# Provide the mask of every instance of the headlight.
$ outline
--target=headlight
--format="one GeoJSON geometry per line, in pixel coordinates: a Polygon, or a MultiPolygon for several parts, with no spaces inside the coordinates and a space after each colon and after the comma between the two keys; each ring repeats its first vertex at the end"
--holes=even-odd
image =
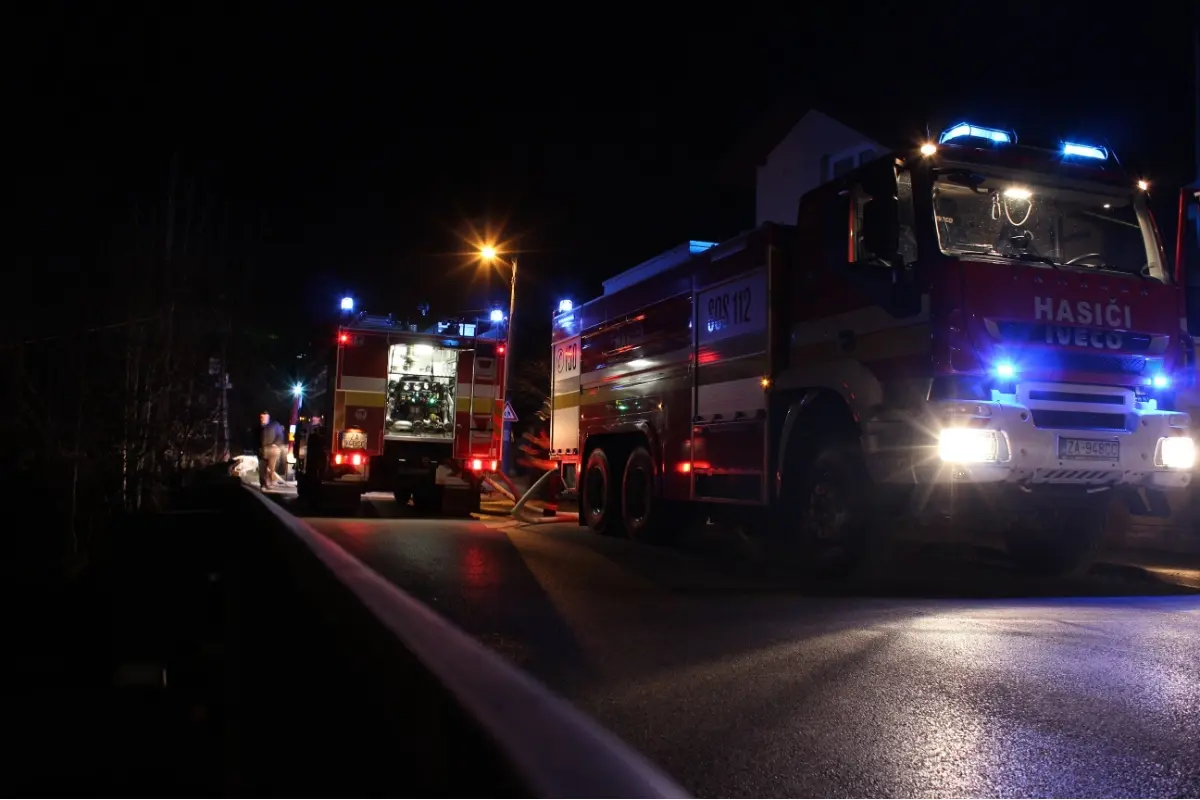
{"type": "Polygon", "coordinates": [[[1194,439],[1182,436],[1178,437],[1163,438],[1159,440],[1158,455],[1157,461],[1159,466],[1168,468],[1185,470],[1193,468],[1196,462],[1196,451],[1194,439]]]}
{"type": "Polygon", "coordinates": [[[987,463],[999,461],[1000,453],[1000,435],[995,431],[967,428],[944,428],[939,435],[938,452],[942,461],[955,464],[974,463],[987,463]]]}

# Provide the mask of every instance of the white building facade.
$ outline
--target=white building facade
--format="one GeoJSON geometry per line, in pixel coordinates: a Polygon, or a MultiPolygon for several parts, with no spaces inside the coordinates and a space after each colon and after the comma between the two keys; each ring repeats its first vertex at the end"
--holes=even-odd
{"type": "Polygon", "coordinates": [[[756,225],[770,222],[795,225],[799,198],[813,188],[887,152],[889,148],[816,109],[808,111],[773,148],[762,163],[757,166],[755,178],[755,203],[756,225]]]}

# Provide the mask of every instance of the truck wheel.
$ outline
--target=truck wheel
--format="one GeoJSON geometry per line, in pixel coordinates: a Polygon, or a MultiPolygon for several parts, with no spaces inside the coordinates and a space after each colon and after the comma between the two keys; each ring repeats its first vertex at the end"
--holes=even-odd
{"type": "Polygon", "coordinates": [[[822,573],[843,576],[857,565],[865,552],[871,524],[869,509],[869,477],[851,448],[837,445],[826,445],[820,449],[801,472],[795,484],[797,491],[790,499],[791,523],[798,545],[809,563],[822,573]]]}
{"type": "Polygon", "coordinates": [[[1104,504],[1086,507],[1040,508],[1036,512],[1009,520],[1004,529],[1006,550],[1012,559],[1023,569],[1031,573],[1061,577],[1081,575],[1088,570],[1105,535],[1108,521],[1108,505],[1104,504]]]}
{"type": "Polygon", "coordinates": [[[603,449],[595,448],[590,454],[586,463],[579,499],[581,516],[594,533],[608,535],[619,532],[621,503],[619,485],[614,481],[609,460],[603,449]]]}
{"type": "Polygon", "coordinates": [[[645,447],[637,447],[631,454],[624,468],[621,493],[621,520],[630,539],[649,542],[665,538],[662,497],[654,459],[645,447]]]}

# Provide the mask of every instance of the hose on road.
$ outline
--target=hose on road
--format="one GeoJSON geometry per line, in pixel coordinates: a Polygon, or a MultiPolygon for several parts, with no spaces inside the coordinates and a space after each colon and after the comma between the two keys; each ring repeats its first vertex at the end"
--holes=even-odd
{"type": "Polygon", "coordinates": [[[525,506],[529,500],[533,499],[538,490],[553,477],[557,476],[557,469],[552,469],[543,474],[515,504],[510,514],[516,519],[527,524],[540,524],[556,522],[577,521],[578,513],[565,512],[559,513],[552,517],[532,517],[525,514],[525,506]]]}

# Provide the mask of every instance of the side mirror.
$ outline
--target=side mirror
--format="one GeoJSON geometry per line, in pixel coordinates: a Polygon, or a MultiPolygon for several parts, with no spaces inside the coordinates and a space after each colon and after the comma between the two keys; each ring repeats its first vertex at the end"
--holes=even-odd
{"type": "Polygon", "coordinates": [[[862,243],[871,254],[892,262],[899,251],[899,232],[898,201],[892,194],[875,197],[863,207],[863,229],[861,233],[862,243]]]}

